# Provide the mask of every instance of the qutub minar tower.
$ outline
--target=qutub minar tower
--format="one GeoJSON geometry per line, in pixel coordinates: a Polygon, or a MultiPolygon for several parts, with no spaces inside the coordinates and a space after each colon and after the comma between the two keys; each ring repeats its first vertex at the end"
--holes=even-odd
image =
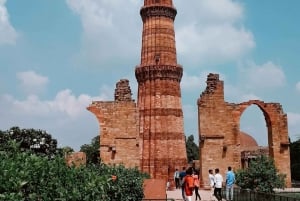
{"type": "Polygon", "coordinates": [[[177,63],[175,39],[174,22],[177,11],[174,6],[172,0],[144,0],[144,6],[141,8],[140,13],[143,23],[141,58],[140,64],[135,68],[135,74],[138,84],[138,91],[137,104],[131,97],[131,91],[128,79],[122,79],[116,84],[115,95],[115,101],[94,101],[87,109],[96,115],[100,128],[100,157],[103,162],[109,164],[122,164],[128,167],[137,167],[142,171],[150,174],[151,178],[172,179],[176,168],[180,169],[187,164],[187,160],[183,122],[183,114],[181,100],[181,95],[180,82],[182,77],[183,71],[182,67],[177,63]]]}
{"type": "Polygon", "coordinates": [[[182,77],[183,70],[181,66],[177,64],[175,38],[174,21],[177,12],[173,5],[172,0],[145,0],[140,12],[143,23],[142,45],[141,58],[141,64],[135,68],[135,73],[138,84],[139,131],[141,139],[142,153],[141,167],[142,171],[149,172],[152,177],[157,178],[165,177],[170,170],[174,171],[174,166],[181,168],[182,164],[187,164],[185,145],[185,140],[183,126],[183,114],[182,110],[180,82],[182,77]]]}

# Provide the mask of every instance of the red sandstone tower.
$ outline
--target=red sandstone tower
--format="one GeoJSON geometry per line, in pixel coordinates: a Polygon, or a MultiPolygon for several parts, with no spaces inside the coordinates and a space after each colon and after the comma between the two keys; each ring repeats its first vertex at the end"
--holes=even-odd
{"type": "Polygon", "coordinates": [[[187,162],[183,124],[183,118],[180,83],[182,76],[183,69],[177,62],[175,41],[174,22],[177,12],[173,4],[172,0],[144,0],[144,5],[140,11],[141,17],[143,21],[142,48],[141,53],[141,64],[135,68],[135,73],[138,84],[138,96],[139,124],[139,133],[141,154],[140,169],[144,172],[148,172],[152,178],[172,178],[175,168],[181,169],[187,162]]]}

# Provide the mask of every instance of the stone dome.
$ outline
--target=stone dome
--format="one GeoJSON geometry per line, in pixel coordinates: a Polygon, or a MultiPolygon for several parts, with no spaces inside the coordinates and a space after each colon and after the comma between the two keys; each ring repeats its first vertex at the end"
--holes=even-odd
{"type": "Polygon", "coordinates": [[[242,131],[240,131],[240,146],[244,148],[257,147],[258,147],[258,145],[256,141],[253,137],[246,133],[242,131]]]}

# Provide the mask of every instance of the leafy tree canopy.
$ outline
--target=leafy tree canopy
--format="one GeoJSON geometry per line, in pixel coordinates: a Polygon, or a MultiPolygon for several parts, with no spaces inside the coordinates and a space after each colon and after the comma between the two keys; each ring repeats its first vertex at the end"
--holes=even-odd
{"type": "Polygon", "coordinates": [[[29,200],[33,201],[38,200],[49,201],[58,200],[81,201],[88,201],[99,200],[114,201],[118,200],[131,201],[142,200],[143,196],[143,180],[149,176],[144,174],[135,169],[127,169],[123,166],[116,166],[112,167],[102,164],[90,166],[70,167],[67,166],[63,157],[56,156],[50,160],[46,157],[41,156],[27,152],[19,152],[18,144],[14,141],[9,141],[10,150],[16,150],[8,153],[4,151],[0,151],[0,176],[1,180],[0,185],[0,200],[13,201],[29,200]]]}
{"type": "Polygon", "coordinates": [[[188,162],[192,162],[194,160],[198,160],[199,158],[199,148],[196,143],[195,145],[194,138],[194,137],[195,136],[191,135],[187,138],[186,143],[186,147],[188,162]]]}
{"type": "Polygon", "coordinates": [[[270,158],[265,156],[260,156],[255,159],[251,161],[249,167],[246,169],[241,169],[236,172],[236,184],[242,188],[245,189],[249,189],[261,192],[272,193],[274,192],[274,188],[284,188],[285,186],[285,175],[281,174],[280,175],[275,167],[273,159],[270,158]]]}
{"type": "Polygon", "coordinates": [[[296,141],[291,143],[290,146],[290,151],[291,169],[291,175],[292,179],[299,181],[300,181],[300,159],[299,155],[300,151],[300,139],[296,141]]]}
{"type": "Polygon", "coordinates": [[[86,154],[87,160],[87,164],[99,164],[100,162],[100,149],[99,151],[100,145],[100,139],[99,135],[97,135],[91,140],[91,144],[85,144],[81,146],[80,151],[85,152],[86,154]]]}
{"type": "Polygon", "coordinates": [[[9,145],[9,141],[13,141],[19,144],[19,151],[23,152],[24,151],[32,151],[38,154],[46,155],[51,156],[57,154],[57,141],[56,139],[52,139],[52,136],[45,131],[43,130],[37,129],[39,130],[33,129],[21,129],[18,127],[13,127],[8,130],[4,131],[0,131],[0,151],[7,151],[12,147],[9,145]]]}

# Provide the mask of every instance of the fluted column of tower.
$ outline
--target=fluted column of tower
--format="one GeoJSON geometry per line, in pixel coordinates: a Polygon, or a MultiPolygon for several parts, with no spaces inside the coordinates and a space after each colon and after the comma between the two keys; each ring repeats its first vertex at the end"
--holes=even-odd
{"type": "Polygon", "coordinates": [[[141,167],[142,171],[147,172],[154,178],[161,178],[168,179],[172,178],[175,168],[180,168],[188,163],[187,162],[183,124],[183,118],[180,83],[182,77],[183,69],[177,62],[174,26],[174,22],[177,11],[173,5],[172,0],[144,0],[144,6],[141,8],[140,13],[143,23],[141,59],[141,64],[135,68],[135,73],[138,84],[139,129],[141,142],[141,167]]]}

